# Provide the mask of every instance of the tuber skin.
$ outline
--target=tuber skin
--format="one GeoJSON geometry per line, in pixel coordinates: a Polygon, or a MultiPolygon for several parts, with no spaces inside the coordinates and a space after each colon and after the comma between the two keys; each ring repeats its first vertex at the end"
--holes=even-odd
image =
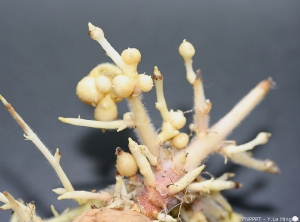
{"type": "Polygon", "coordinates": [[[201,174],[205,168],[203,161],[210,155],[214,153],[224,156],[226,162],[230,160],[236,163],[258,170],[278,175],[279,169],[272,160],[259,160],[250,156],[247,152],[256,146],[267,143],[272,134],[265,132],[259,133],[256,138],[249,142],[241,145],[236,145],[235,141],[227,141],[226,138],[249,113],[257,106],[269,91],[274,83],[271,78],[262,81],[249,92],[233,109],[214,125],[209,126],[209,116],[212,105],[211,101],[205,97],[204,93],[202,75],[200,70],[195,72],[192,67],[195,50],[192,44],[184,39],[179,48],[179,53],[182,57],[186,68],[186,78],[193,88],[194,92],[193,123],[190,124],[190,134],[181,131],[186,124],[185,113],[181,110],[168,109],[163,90],[163,75],[155,65],[152,77],[144,73],[139,75],[137,68],[142,56],[138,49],[134,48],[125,49],[120,55],[105,38],[103,30],[89,23],[89,36],[99,43],[115,64],[104,63],[97,66],[78,83],[76,90],[77,95],[82,102],[94,107],[94,120],[86,120],[78,118],[59,118],[62,122],[75,125],[103,129],[113,129],[120,131],[126,128],[134,128],[139,138],[138,142],[128,137],[128,147],[131,152],[125,152],[119,148],[116,149],[116,184],[100,191],[82,191],[74,189],[60,165],[61,154],[58,148],[53,155],[7,101],[0,95],[1,100],[7,109],[23,129],[25,138],[32,141],[47,159],[57,174],[63,186],[52,190],[59,195],[58,199],[71,199],[78,203],[78,207],[69,211],[59,213],[51,206],[54,217],[49,219],[42,219],[36,215],[34,203],[24,204],[16,199],[8,192],[0,193],[0,201],[4,203],[2,209],[13,211],[11,222],[21,221],[26,222],[98,222],[139,221],[143,222],[154,221],[200,221],[237,222],[243,220],[240,214],[234,212],[231,206],[221,194],[222,190],[241,188],[243,184],[230,180],[235,174],[227,172],[218,177],[205,178],[201,174]],[[161,128],[158,132],[153,126],[142,101],[142,94],[150,91],[155,86],[157,101],[155,105],[163,120],[161,128]],[[118,119],[118,110],[117,103],[126,99],[131,111],[124,114],[122,119],[118,119]]]}
{"type": "Polygon", "coordinates": [[[151,222],[151,220],[147,217],[137,212],[130,210],[124,210],[120,211],[107,208],[106,208],[99,209],[93,209],[86,211],[74,220],[73,222],[110,222],[108,221],[121,222],[127,221],[134,222],[151,222]]]}

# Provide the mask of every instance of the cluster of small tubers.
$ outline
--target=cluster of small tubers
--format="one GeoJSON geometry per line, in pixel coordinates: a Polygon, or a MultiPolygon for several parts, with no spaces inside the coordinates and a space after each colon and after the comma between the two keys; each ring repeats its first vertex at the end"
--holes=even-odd
{"type": "Polygon", "coordinates": [[[218,177],[205,178],[202,173],[205,167],[204,160],[212,153],[221,154],[227,160],[258,170],[276,174],[280,171],[272,160],[257,160],[248,154],[255,146],[267,143],[272,134],[265,132],[259,133],[256,138],[249,142],[241,145],[236,145],[235,141],[227,141],[226,138],[231,132],[251,111],[265,96],[274,82],[270,78],[262,81],[241,100],[234,108],[213,126],[209,126],[209,114],[212,107],[210,100],[206,99],[204,94],[201,71],[194,72],[192,65],[195,50],[192,44],[184,40],[179,47],[179,53],[183,58],[186,69],[186,78],[193,88],[194,92],[193,122],[189,126],[191,131],[189,135],[180,131],[186,124],[185,112],[178,110],[168,109],[163,92],[163,76],[155,65],[153,79],[147,74],[138,74],[137,67],[141,59],[141,53],[136,48],[128,48],[120,54],[113,48],[105,38],[102,29],[96,27],[89,23],[89,36],[98,42],[115,64],[104,63],[97,66],[77,84],[76,93],[81,101],[95,107],[94,114],[94,120],[86,120],[78,118],[58,118],[63,122],[75,125],[104,129],[114,129],[118,131],[128,128],[134,128],[139,138],[138,142],[128,138],[128,145],[130,152],[125,152],[120,147],[116,148],[116,184],[98,192],[92,191],[75,190],[60,165],[61,154],[58,148],[53,155],[7,101],[0,95],[1,101],[24,130],[26,139],[31,140],[44,155],[56,172],[63,186],[52,190],[59,195],[57,199],[72,199],[78,203],[77,208],[60,213],[52,206],[53,218],[47,219],[42,219],[36,215],[34,203],[25,204],[17,200],[8,192],[0,193],[1,209],[13,210],[11,222],[98,222],[139,221],[143,222],[158,221],[173,222],[177,221],[196,222],[237,222],[242,220],[240,215],[234,212],[230,205],[220,192],[223,190],[240,188],[243,184],[230,180],[235,174],[227,172],[218,177]],[[161,130],[157,132],[154,128],[143,104],[141,94],[150,91],[154,85],[156,89],[157,101],[154,105],[160,113],[163,120],[161,130]],[[124,98],[127,102],[131,111],[124,114],[122,119],[117,119],[119,115],[117,105],[124,98]]]}
{"type": "MultiPolygon", "coordinates": [[[[111,121],[117,119],[118,115],[118,111],[116,103],[120,102],[134,93],[135,85],[139,86],[142,92],[147,92],[151,90],[153,86],[153,82],[150,76],[144,74],[140,74],[135,78],[123,74],[121,70],[117,66],[108,63],[104,63],[96,67],[85,77],[79,82],[76,89],[76,93],[79,99],[83,102],[87,104],[95,107],[94,114],[94,119],[100,121],[111,121]]],[[[141,58],[139,51],[135,49],[128,49],[123,52],[122,57],[125,61],[126,57],[130,57],[139,62],[141,58]]]]}

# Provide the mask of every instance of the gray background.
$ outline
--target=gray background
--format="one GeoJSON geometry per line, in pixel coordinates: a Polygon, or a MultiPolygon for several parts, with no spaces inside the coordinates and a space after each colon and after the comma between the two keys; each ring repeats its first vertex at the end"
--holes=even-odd
{"type": "MultiPolygon", "coordinates": [[[[114,153],[117,146],[126,147],[128,136],[135,137],[129,129],[120,133],[112,132],[103,133],[99,130],[67,125],[58,121],[57,116],[76,117],[80,114],[82,118],[91,119],[93,110],[79,101],[74,93],[77,82],[99,63],[110,61],[100,46],[87,35],[87,25],[89,21],[103,28],[107,38],[119,52],[128,47],[135,47],[141,50],[142,56],[139,72],[152,73],[154,65],[157,65],[165,76],[165,94],[169,108],[187,110],[192,109],[192,90],[185,78],[185,71],[182,60],[178,53],[178,46],[184,38],[193,43],[196,49],[194,60],[194,69],[201,68],[204,76],[206,95],[212,102],[211,123],[215,122],[231,109],[234,104],[262,79],[272,76],[277,84],[260,106],[230,135],[229,139],[235,139],[239,144],[252,140],[259,131],[270,131],[273,135],[268,144],[255,149],[254,155],[259,158],[269,158],[277,162],[281,170],[281,175],[270,175],[230,164],[224,165],[222,157],[211,157],[207,163],[209,171],[217,176],[226,171],[234,171],[237,175],[235,180],[244,184],[243,189],[224,192],[235,210],[247,216],[291,217],[299,214],[299,170],[299,135],[300,130],[299,113],[300,33],[300,1],[255,0],[251,1],[172,1],[0,1],[0,91],[52,151],[59,147],[62,154],[61,164],[76,189],[99,189],[114,182],[114,153]]],[[[23,139],[23,132],[5,109],[0,107],[0,191],[8,190],[17,198],[22,198],[27,202],[34,200],[39,214],[45,217],[51,216],[50,205],[54,204],[59,212],[68,206],[72,205],[72,201],[56,201],[57,195],[50,190],[61,186],[55,173],[32,143],[23,139]]],[[[153,90],[143,97],[155,125],[159,127],[161,120],[158,111],[154,109],[155,95],[153,90]]],[[[9,213],[0,211],[0,222],[8,221],[9,213]]],[[[119,106],[120,116],[128,109],[124,103],[119,106]]],[[[191,121],[191,114],[187,114],[188,120],[191,121]]]]}

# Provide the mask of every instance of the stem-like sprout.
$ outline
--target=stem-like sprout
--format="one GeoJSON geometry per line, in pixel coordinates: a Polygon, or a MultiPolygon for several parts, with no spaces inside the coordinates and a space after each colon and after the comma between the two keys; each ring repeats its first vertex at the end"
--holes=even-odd
{"type": "MultiPolygon", "coordinates": [[[[48,149],[41,141],[37,136],[25,122],[18,114],[10,104],[0,95],[0,99],[10,113],[15,119],[22,128],[26,134],[27,135],[24,135],[26,139],[31,140],[42,153],[49,162],[57,174],[64,187],[68,192],[70,191],[74,191],[74,189],[68,178],[57,160],[57,156],[56,158],[52,155],[48,149]]],[[[57,152],[56,156],[61,154],[59,153],[61,152],[57,152]]]]}
{"type": "Polygon", "coordinates": [[[140,52],[136,49],[128,49],[123,51],[122,56],[113,48],[105,38],[102,29],[96,27],[89,23],[89,33],[92,39],[98,41],[107,54],[115,63],[122,71],[124,75],[130,77],[135,84],[133,95],[129,96],[128,99],[129,104],[134,114],[135,119],[135,123],[136,129],[140,137],[144,144],[148,147],[150,151],[153,155],[158,156],[159,154],[159,142],[150,120],[142,103],[140,95],[140,88],[138,84],[138,79],[137,66],[140,61],[141,57],[140,52]]]}
{"type": "Polygon", "coordinates": [[[185,151],[189,153],[187,162],[185,168],[188,170],[192,169],[198,166],[210,153],[215,152],[220,148],[221,143],[242,120],[256,107],[265,96],[274,82],[270,78],[261,82],[244,97],[227,115],[217,122],[214,126],[209,129],[210,133],[209,133],[203,138],[197,138],[187,147],[185,151]]]}

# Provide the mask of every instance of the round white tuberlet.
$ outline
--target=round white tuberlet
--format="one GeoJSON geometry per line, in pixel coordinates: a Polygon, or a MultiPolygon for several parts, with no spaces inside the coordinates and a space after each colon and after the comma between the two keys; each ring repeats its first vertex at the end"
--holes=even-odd
{"type": "Polygon", "coordinates": [[[98,90],[102,93],[109,93],[107,92],[111,91],[112,87],[112,83],[111,79],[107,76],[103,75],[101,75],[97,77],[95,81],[96,86],[98,90]]]}
{"type": "Polygon", "coordinates": [[[129,65],[136,65],[140,62],[141,58],[141,54],[139,50],[135,48],[129,48],[125,50],[124,50],[121,55],[121,57],[124,63],[128,64],[129,65]]]}
{"type": "Polygon", "coordinates": [[[185,123],[186,123],[186,119],[182,111],[180,110],[175,111],[171,110],[170,109],[169,115],[170,113],[169,117],[170,117],[169,121],[172,125],[173,127],[177,129],[182,129],[180,128],[184,127],[185,123]]]}
{"type": "Polygon", "coordinates": [[[112,82],[113,83],[112,87],[113,89],[113,93],[118,97],[123,99],[129,96],[133,93],[134,87],[134,81],[130,78],[127,76],[123,75],[119,75],[114,78],[112,82]]]}
{"type": "Polygon", "coordinates": [[[96,107],[94,111],[94,119],[100,121],[110,121],[115,120],[118,116],[118,111],[116,103],[112,100],[109,94],[105,96],[96,107]]]}
{"type": "Polygon", "coordinates": [[[110,63],[103,63],[99,65],[95,67],[95,68],[90,71],[89,76],[91,76],[95,78],[101,75],[106,75],[104,76],[112,77],[112,78],[118,75],[122,75],[122,70],[115,65],[110,63]]]}
{"type": "Polygon", "coordinates": [[[96,106],[104,96],[104,95],[97,90],[94,77],[86,76],[78,83],[76,89],[76,93],[80,100],[86,104],[96,106]]]}
{"type": "Polygon", "coordinates": [[[116,151],[117,158],[116,162],[116,166],[118,173],[122,176],[129,177],[133,176],[137,173],[138,167],[136,162],[133,156],[129,153],[125,152],[119,148],[117,148],[116,151]]]}
{"type": "Polygon", "coordinates": [[[171,145],[177,148],[178,149],[182,149],[186,147],[189,141],[189,136],[185,133],[179,133],[179,134],[172,138],[171,143],[171,145]]]}
{"type": "Polygon", "coordinates": [[[182,56],[184,60],[187,60],[191,59],[194,55],[195,54],[195,50],[193,46],[190,42],[187,42],[186,40],[182,40],[184,41],[180,44],[179,48],[179,52],[181,56],[182,56]]]}
{"type": "Polygon", "coordinates": [[[148,92],[152,89],[153,85],[153,81],[151,77],[151,76],[144,74],[139,74],[138,76],[138,80],[140,88],[143,92],[148,92]]]}

